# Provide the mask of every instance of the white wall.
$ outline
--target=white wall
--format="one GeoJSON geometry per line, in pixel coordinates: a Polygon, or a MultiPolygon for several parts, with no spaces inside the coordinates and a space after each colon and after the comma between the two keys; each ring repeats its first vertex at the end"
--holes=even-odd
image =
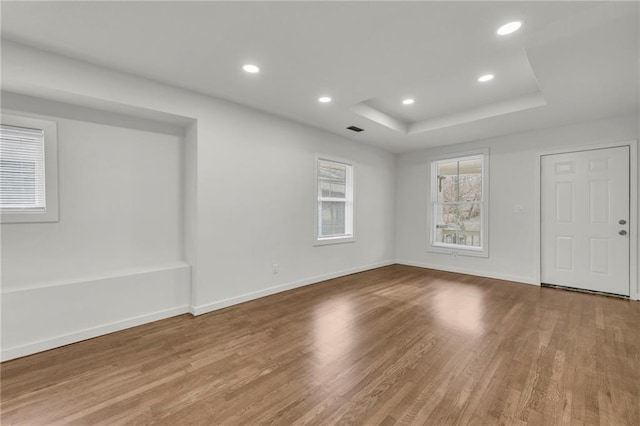
{"type": "MultiPolygon", "coordinates": [[[[183,167],[182,136],[107,124],[118,119],[105,112],[100,113],[100,123],[41,114],[45,101],[30,109],[36,99],[3,96],[3,110],[20,110],[17,114],[37,117],[57,122],[58,148],[59,221],[51,223],[2,223],[1,228],[2,242],[3,352],[19,355],[32,350],[73,341],[78,333],[92,338],[91,328],[119,329],[118,324],[139,317],[155,318],[174,313],[178,306],[184,311],[189,302],[189,267],[184,261],[182,205],[183,167]]],[[[64,109],[61,103],[50,110],[64,109]]]]}
{"type": "MultiPolygon", "coordinates": [[[[395,258],[394,226],[395,155],[344,138],[245,107],[76,61],[9,42],[3,41],[2,86],[4,90],[49,101],[57,101],[180,124],[188,129],[185,136],[184,216],[188,218],[182,229],[184,254],[191,267],[190,311],[199,314],[254,298],[333,277],[392,263],[395,258]],[[314,174],[314,156],[315,152],[352,159],[356,164],[356,243],[316,247],[312,246],[315,189],[314,174]],[[274,275],[271,271],[273,263],[279,264],[280,274],[274,275]]],[[[15,301],[3,296],[3,316],[15,301]]],[[[11,332],[21,332],[19,323],[5,324],[2,328],[15,327],[11,332]]],[[[144,254],[136,253],[131,263],[143,261],[144,254]]],[[[21,268],[14,264],[12,276],[19,276],[21,268]]],[[[36,342],[40,336],[33,335],[22,339],[36,342]]],[[[95,176],[96,185],[108,176],[95,176]]],[[[171,313],[181,312],[182,307],[178,303],[171,313]]],[[[110,158],[115,152],[104,154],[110,158]]]]}
{"type": "Polygon", "coordinates": [[[73,279],[106,271],[167,263],[183,259],[182,207],[182,145],[179,137],[53,117],[44,118],[58,122],[59,202],[59,222],[32,224],[2,224],[2,240],[3,288],[7,289],[73,279]]]}
{"type": "MultiPolygon", "coordinates": [[[[119,126],[65,118],[72,143],[61,132],[58,144],[72,144],[65,161],[75,161],[94,152],[77,140],[97,130],[100,140],[92,143],[102,159],[91,168],[78,165],[60,173],[68,177],[60,182],[61,195],[71,185],[81,187],[80,194],[88,194],[84,185],[106,186],[113,177],[120,186],[147,179],[134,174],[120,177],[111,164],[118,155],[136,154],[133,145],[155,150],[157,158],[145,166],[157,176],[146,184],[162,182],[176,198],[154,191],[154,199],[161,208],[161,220],[146,212],[148,223],[124,213],[120,205],[115,213],[123,223],[121,229],[94,230],[93,212],[103,221],[101,200],[92,198],[93,208],[83,197],[74,228],[65,227],[70,202],[61,200],[61,220],[51,238],[67,242],[61,248],[62,264],[43,258],[38,260],[49,269],[30,272],[16,242],[23,234],[37,240],[44,234],[16,226],[6,237],[3,232],[2,332],[3,358],[40,350],[187,310],[197,314],[313,282],[398,261],[532,283],[535,278],[533,200],[536,151],[548,147],[637,138],[637,118],[624,117],[396,156],[366,145],[242,106],[3,41],[2,88],[8,91],[79,106],[74,113],[78,114],[86,107],[119,113],[119,126]],[[491,192],[490,255],[489,259],[460,257],[456,260],[426,252],[427,167],[430,155],[488,146],[491,150],[491,192]],[[348,158],[356,162],[356,243],[313,247],[314,153],[348,158]],[[109,308],[113,295],[137,283],[135,301],[150,297],[151,289],[173,294],[172,302],[151,298],[149,307],[141,313],[136,304],[123,303],[124,311],[109,308]],[[68,307],[78,314],[60,318],[60,324],[75,328],[53,340],[54,330],[37,327],[68,307]],[[165,131],[150,136],[147,127],[130,125],[143,117],[166,122],[165,131]],[[184,151],[174,150],[178,141],[170,129],[177,125],[185,127],[184,151]],[[43,302],[56,287],[64,288],[52,305],[43,302]],[[525,215],[511,214],[513,204],[525,204],[525,215]],[[133,144],[110,143],[126,135],[133,144]],[[162,222],[171,224],[157,235],[153,232],[162,222]],[[77,258],[86,260],[89,253],[93,255],[89,264],[69,261],[77,258]],[[122,244],[125,255],[108,249],[122,244]],[[279,264],[280,274],[271,274],[273,263],[279,264]],[[87,312],[100,311],[101,315],[90,317],[87,312]],[[148,269],[153,262],[166,266],[148,269]],[[190,280],[191,286],[186,288],[180,283],[190,280]],[[74,281],[72,275],[87,276],[74,281]]],[[[57,247],[37,248],[40,257],[53,253],[57,247]]]]}
{"type": "Polygon", "coordinates": [[[199,313],[253,297],[338,275],[390,263],[395,260],[394,217],[395,162],[391,154],[317,130],[239,107],[230,107],[215,131],[216,143],[198,143],[198,234],[202,240],[198,252],[198,273],[206,276],[198,285],[194,309],[199,313]],[[356,242],[313,247],[315,194],[315,152],[349,159],[355,161],[356,242]],[[272,274],[272,264],[279,264],[279,275],[272,274]]]}
{"type": "Polygon", "coordinates": [[[638,117],[626,116],[581,123],[562,127],[506,136],[447,147],[442,147],[399,155],[397,159],[396,230],[396,253],[398,263],[448,270],[535,284],[537,271],[536,253],[538,236],[535,230],[536,188],[536,164],[538,152],[558,147],[581,146],[598,143],[638,140],[638,117]],[[458,256],[456,260],[450,255],[427,252],[428,240],[427,208],[428,204],[428,172],[430,157],[479,148],[490,148],[490,193],[489,258],[458,256]],[[521,203],[525,208],[525,214],[513,214],[513,206],[521,203]]]}

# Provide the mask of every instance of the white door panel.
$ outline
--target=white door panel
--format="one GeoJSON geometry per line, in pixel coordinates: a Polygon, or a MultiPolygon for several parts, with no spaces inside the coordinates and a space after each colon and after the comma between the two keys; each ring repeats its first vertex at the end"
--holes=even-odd
{"type": "Polygon", "coordinates": [[[541,236],[542,262],[541,281],[544,283],[624,295],[629,295],[629,146],[542,156],[541,166],[541,236]]]}

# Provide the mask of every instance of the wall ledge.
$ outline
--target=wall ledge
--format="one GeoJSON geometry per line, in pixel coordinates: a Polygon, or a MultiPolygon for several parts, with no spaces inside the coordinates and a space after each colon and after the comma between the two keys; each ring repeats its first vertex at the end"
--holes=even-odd
{"type": "Polygon", "coordinates": [[[0,360],[4,361],[32,354],[189,312],[191,267],[185,264],[173,263],[159,266],[130,269],[133,273],[102,274],[86,281],[74,281],[23,289],[18,288],[0,295],[2,315],[1,345],[0,360]]]}
{"type": "Polygon", "coordinates": [[[70,333],[60,335],[19,346],[8,348],[3,348],[1,353],[0,360],[2,362],[78,342],[152,322],[187,313],[189,312],[189,305],[184,305],[173,308],[142,315],[118,321],[113,322],[99,326],[85,329],[70,333]]]}
{"type": "Polygon", "coordinates": [[[158,272],[167,271],[172,269],[187,268],[191,267],[186,261],[174,261],[159,264],[147,265],[138,267],[109,270],[101,273],[64,279],[53,280],[44,282],[40,282],[19,286],[3,286],[0,290],[0,294],[9,294],[13,293],[47,288],[80,284],[85,284],[88,282],[124,277],[134,275],[158,272]]]}

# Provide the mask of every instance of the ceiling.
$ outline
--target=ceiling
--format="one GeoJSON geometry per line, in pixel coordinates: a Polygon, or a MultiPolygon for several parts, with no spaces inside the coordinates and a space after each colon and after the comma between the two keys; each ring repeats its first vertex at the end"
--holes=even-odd
{"type": "Polygon", "coordinates": [[[2,37],[64,55],[243,104],[395,152],[456,143],[638,111],[638,4],[634,2],[155,2],[2,2],[2,37]],[[525,22],[520,31],[500,38],[494,33],[501,24],[518,18],[525,22]],[[246,62],[260,66],[261,72],[252,76],[241,70],[246,62]],[[476,78],[485,73],[496,74],[493,81],[480,84],[476,78]],[[321,104],[316,99],[324,94],[332,97],[332,103],[321,104]],[[366,130],[357,134],[345,129],[353,124],[366,130]],[[400,104],[407,96],[416,100],[412,106],[400,104]]]}

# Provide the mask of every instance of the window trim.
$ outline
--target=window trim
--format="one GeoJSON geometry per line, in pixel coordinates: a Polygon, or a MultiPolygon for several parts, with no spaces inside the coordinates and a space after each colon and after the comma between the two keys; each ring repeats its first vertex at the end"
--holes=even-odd
{"type": "MultiPolygon", "coordinates": [[[[356,230],[355,173],[356,166],[354,162],[347,159],[331,156],[316,153],[314,157],[314,183],[315,187],[314,210],[313,246],[329,245],[355,242],[356,238],[356,230]],[[319,237],[320,226],[319,219],[320,221],[319,208],[320,196],[318,180],[319,161],[325,161],[343,164],[349,166],[347,176],[346,192],[347,208],[350,207],[351,225],[351,234],[341,236],[319,237]]],[[[348,215],[346,211],[344,220],[348,220],[348,215]]]]}
{"type": "Polygon", "coordinates": [[[490,163],[489,148],[470,151],[456,152],[430,157],[428,168],[427,224],[428,228],[428,252],[437,253],[455,256],[489,257],[489,207],[490,193],[489,189],[490,173],[490,163]],[[481,219],[481,248],[436,242],[435,219],[435,210],[437,203],[437,195],[435,185],[437,171],[435,166],[436,162],[440,162],[444,160],[451,161],[457,161],[474,156],[482,156],[482,195],[481,210],[482,214],[481,219]]]}
{"type": "Polygon", "coordinates": [[[55,222],[59,221],[58,184],[57,139],[57,123],[53,121],[24,115],[18,112],[5,113],[3,110],[0,116],[0,123],[7,125],[40,129],[44,132],[45,194],[45,212],[3,211],[0,210],[0,223],[32,223],[55,222]]]}

